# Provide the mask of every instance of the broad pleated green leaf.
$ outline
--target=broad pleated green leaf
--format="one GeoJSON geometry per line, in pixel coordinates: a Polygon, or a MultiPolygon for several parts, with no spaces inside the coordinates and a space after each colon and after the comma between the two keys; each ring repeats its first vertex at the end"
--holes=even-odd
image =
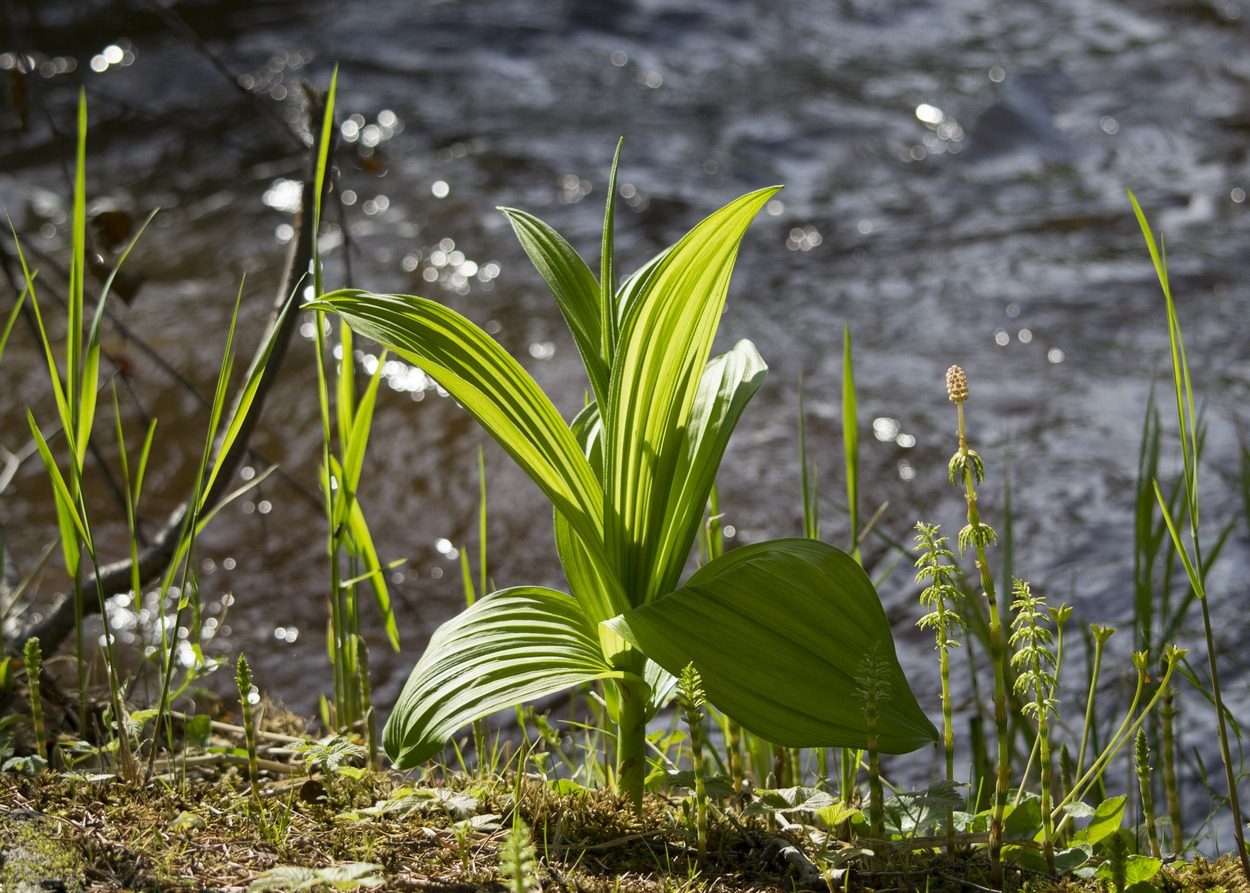
{"type": "Polygon", "coordinates": [[[572,333],[597,400],[605,399],[608,388],[608,366],[603,353],[603,337],[600,319],[600,286],[591,270],[564,238],[541,220],[525,212],[509,208],[499,208],[501,212],[507,217],[527,254],[551,290],[572,333]]]}
{"type": "Polygon", "coordinates": [[[723,454],[742,412],[765,378],[767,367],[751,342],[743,340],[727,353],[713,360],[704,370],[684,435],[684,448],[680,454],[663,510],[654,572],[644,599],[649,601],[675,588],[685,565],[695,538],[703,523],[704,512],[723,454]]]}
{"type": "Polygon", "coordinates": [[[610,668],[601,656],[598,633],[587,621],[576,600],[563,593],[539,587],[520,587],[494,592],[438,628],[404,688],[383,734],[386,752],[399,768],[411,768],[440,753],[452,735],[473,720],[519,703],[552,694],[578,684],[621,675],[610,668]]]}
{"type": "Polygon", "coordinates": [[[757,212],[777,189],[764,189],[739,198],[704,220],[659,260],[637,284],[623,319],[604,416],[605,442],[605,535],[608,558],[632,601],[640,603],[654,583],[669,500],[686,446],[685,430],[725,302],[730,275],[741,238],[757,212]]]}
{"type": "Polygon", "coordinates": [[[355,331],[388,347],[426,371],[472,415],[537,484],[593,551],[602,543],[602,489],[569,428],[533,379],[507,352],[472,322],[431,300],[411,296],[385,295],[342,289],[306,306],[312,309],[331,310],[345,318],[355,331]]]}
{"type": "MultiPolygon", "coordinates": [[[[555,513],[555,537],[558,553],[572,593],[582,606],[590,624],[597,627],[603,621],[619,614],[630,607],[617,579],[595,563],[593,556],[576,532],[562,515],[555,513]]],[[[593,403],[583,409],[573,421],[571,429],[597,475],[602,470],[602,431],[597,404],[593,403]]],[[[604,653],[609,661],[624,646],[613,633],[605,644],[604,653]]]]}
{"type": "Polygon", "coordinates": [[[777,744],[794,747],[837,746],[866,749],[870,744],[857,677],[863,672],[866,659],[875,656],[890,697],[877,705],[877,748],[884,753],[907,753],[938,740],[936,729],[918,705],[897,660],[887,619],[869,578],[849,555],[827,544],[809,539],[783,539],[738,548],[709,563],[677,591],[607,622],[610,626],[674,675],[691,661],[700,672],[709,700],[748,730],[777,744]]]}

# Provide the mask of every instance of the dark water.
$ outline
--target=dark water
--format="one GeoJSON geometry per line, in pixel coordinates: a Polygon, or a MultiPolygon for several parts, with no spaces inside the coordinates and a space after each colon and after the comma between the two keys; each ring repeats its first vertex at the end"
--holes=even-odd
{"type": "MultiPolygon", "coordinates": [[[[842,2],[472,1],[200,4],[182,10],[214,55],[279,116],[298,118],[299,80],[323,84],[339,63],[344,185],[355,199],[325,237],[329,285],[352,285],[437,296],[494,331],[571,415],[585,391],[572,341],[495,205],[523,207],[550,222],[595,264],[607,171],[618,138],[624,136],[617,265],[635,267],[724,202],[774,182],[787,187],[747,234],[721,332],[725,344],[751,337],[772,369],[726,457],[720,495],[737,543],[800,532],[797,381],[804,376],[810,452],[819,465],[825,538],[846,544],[840,424],[842,326],[853,331],[860,413],[864,514],[888,501],[878,526],[903,541],[920,518],[958,530],[963,500],[944,480],[956,419],[943,391],[943,370],[959,362],[971,376],[970,436],[989,464],[981,505],[991,523],[1002,518],[1005,466],[1010,460],[1016,572],[1085,621],[1121,626],[1114,669],[1127,671],[1132,629],[1132,499],[1142,420],[1153,380],[1169,373],[1163,300],[1124,190],[1131,187],[1164,235],[1194,380],[1209,426],[1202,483],[1208,538],[1243,509],[1237,479],[1250,385],[1250,215],[1250,27],[1238,2],[842,2]]],[[[3,136],[0,198],[32,247],[61,257],[70,107],[82,82],[92,109],[92,194],[139,213],[163,208],[128,263],[147,279],[124,321],[207,392],[216,373],[233,298],[245,273],[244,350],[251,350],[282,266],[285,180],[300,176],[299,150],[194,46],[156,17],[110,5],[57,1],[7,33],[0,50],[37,49],[50,74],[71,58],[77,71],[30,78],[31,132],[3,136]]],[[[389,705],[432,628],[453,613],[460,596],[458,546],[476,551],[478,430],[425,380],[398,369],[380,402],[362,496],[383,558],[408,558],[392,589],[405,652],[391,657],[370,620],[376,701],[389,705]]],[[[202,541],[202,586],[219,619],[214,652],[248,652],[260,684],[303,712],[331,685],[324,647],[326,573],[322,522],[303,496],[272,478],[216,522],[202,541]]],[[[484,444],[489,493],[489,573],[496,584],[561,583],[543,499],[493,444],[484,444]]],[[[131,346],[114,337],[144,408],[161,419],[147,511],[156,520],[181,497],[203,422],[193,401],[131,346]]],[[[314,488],[319,445],[311,343],[299,342],[254,445],[303,487],[314,488]]],[[[1233,713],[1247,715],[1247,537],[1244,519],[1216,564],[1210,588],[1233,713]]],[[[26,442],[23,405],[51,418],[37,355],[20,329],[4,360],[0,446],[16,453],[26,442]]],[[[55,531],[42,472],[27,461],[4,494],[4,519],[18,556],[34,556],[55,531]]],[[[930,640],[914,631],[915,590],[905,561],[881,588],[920,699],[938,709],[930,640]]],[[[1191,696],[1187,721],[1208,768],[1218,766],[1206,705],[1191,696]]],[[[1080,658],[1072,658],[1064,708],[1079,725],[1080,658]]],[[[880,576],[898,557],[874,542],[868,554],[880,576]]],[[[1200,639],[1191,623],[1183,642],[1202,661],[1200,639]]]]}

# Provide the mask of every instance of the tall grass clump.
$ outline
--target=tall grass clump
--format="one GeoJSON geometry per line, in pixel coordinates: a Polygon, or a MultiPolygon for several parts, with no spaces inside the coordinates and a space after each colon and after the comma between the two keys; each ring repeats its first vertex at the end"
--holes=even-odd
{"type": "MultiPolygon", "coordinates": [[[[332,404],[330,375],[325,368],[327,328],[318,319],[314,338],[319,360],[316,367],[322,438],[321,486],[326,517],[330,588],[329,600],[330,620],[328,649],[334,678],[334,698],[331,706],[323,698],[322,717],[328,728],[343,728],[368,723],[369,682],[360,623],[359,586],[367,581],[378,605],[391,647],[399,651],[399,639],[384,573],[365,515],[357,497],[385,355],[380,360],[363,393],[357,399],[356,372],[352,332],[344,322],[339,325],[332,404]]],[[[334,109],[337,81],[336,71],[325,99],[314,180],[312,289],[315,296],[323,295],[323,268],[317,244],[334,132],[334,109]]]]}
{"type": "Polygon", "coordinates": [[[80,716],[87,717],[85,602],[89,595],[98,599],[105,626],[102,638],[105,669],[108,676],[112,729],[105,732],[116,739],[119,770],[125,777],[134,778],[137,770],[126,729],[122,684],[104,602],[107,595],[98,584],[94,593],[85,592],[82,573],[89,568],[97,582],[100,564],[89,510],[84,495],[85,463],[97,411],[100,376],[100,331],[111,277],[102,290],[88,329],[85,278],[86,225],[86,158],[87,112],[85,94],[80,95],[78,106],[78,130],[71,223],[71,257],[67,298],[67,350],[64,381],[53,353],[52,340],[44,322],[32,274],[19,242],[17,249],[39,335],[41,339],[58,414],[59,430],[66,444],[64,472],[32,411],[26,410],[29,427],[52,485],[65,569],[72,582],[76,635],[76,661],[80,716]]]}
{"type": "Polygon", "coordinates": [[[1153,489],[1171,538],[1193,591],[1200,605],[1206,646],[1211,698],[1216,712],[1216,726],[1221,758],[1224,768],[1237,853],[1246,879],[1250,883],[1250,854],[1247,850],[1235,770],[1232,759],[1225,706],[1222,695],[1214,635],[1206,587],[1206,567],[1204,563],[1199,521],[1199,461],[1202,439],[1193,397],[1192,383],[1180,325],[1168,278],[1166,256],[1162,241],[1156,242],[1144,212],[1130,190],[1129,197],[1147,245],[1165,299],[1177,422],[1180,436],[1183,466],[1181,511],[1166,499],[1156,478],[1153,489]],[[1188,544],[1180,532],[1186,527],[1188,531],[1188,544]]]}
{"type": "MultiPolygon", "coordinates": [[[[123,680],[106,600],[126,585],[137,601],[146,576],[160,576],[158,599],[163,612],[170,601],[173,612],[160,622],[161,643],[154,655],[160,682],[155,727],[173,735],[169,721],[172,698],[208,665],[200,645],[199,599],[194,557],[197,536],[222,507],[265,477],[264,473],[244,488],[227,494],[223,482],[255,419],[250,415],[270,356],[279,336],[281,315],[261,345],[232,405],[227,407],[234,358],[233,347],[242,288],[235,303],[191,494],[154,540],[141,551],[138,524],[143,483],[154,440],[155,421],[150,421],[133,467],[115,388],[112,401],[122,478],[117,493],[125,511],[129,559],[103,568],[94,530],[95,507],[88,504],[85,485],[86,463],[95,427],[100,391],[110,385],[101,369],[101,333],[113,284],[121,267],[156,211],[139,227],[101,287],[92,312],[88,315],[86,275],[86,164],[87,108],[85,97],[79,99],[66,312],[66,352],[64,379],[54,353],[52,333],[44,318],[33,273],[19,239],[14,239],[26,286],[4,328],[5,343],[19,309],[27,302],[46,362],[58,424],[42,427],[28,407],[27,416],[33,440],[52,485],[62,552],[72,587],[79,718],[89,722],[86,637],[88,613],[99,612],[104,626],[99,640],[108,690],[108,714],[103,728],[96,730],[104,741],[95,754],[115,753],[115,771],[127,778],[137,778],[139,768],[131,737],[133,729],[127,710],[127,681],[123,680]],[[181,665],[186,667],[186,680],[176,688],[173,680],[181,665]],[[56,437],[64,438],[64,448],[59,458],[52,448],[56,437]],[[188,631],[186,641],[175,634],[182,627],[188,631]]],[[[157,750],[154,745],[149,752],[149,772],[157,750]]]]}
{"type": "Polygon", "coordinates": [[[740,241],[752,219],[777,190],[757,190],[726,205],[617,286],[613,233],[615,161],[604,219],[599,278],[560,235],[534,216],[508,208],[504,213],[562,310],[583,361],[592,400],[568,423],[522,367],[475,324],[429,298],[341,290],[323,296],[312,308],[338,314],[352,328],[422,367],[486,429],[542,490],[555,508],[555,541],[572,596],[546,587],[521,586],[490,593],[437,630],[409,679],[384,734],[387,751],[400,766],[414,766],[439,753],[455,730],[495,710],[581,684],[599,683],[616,732],[616,786],[639,806],[646,772],[645,729],[673,687],[663,682],[693,662],[711,703],[750,731],[781,746],[868,746],[868,729],[851,693],[862,655],[879,647],[895,695],[875,719],[881,752],[909,752],[937,737],[916,701],[897,661],[888,622],[872,584],[851,555],[814,540],[792,539],[753,544],[718,557],[678,585],[705,513],[714,477],[730,435],[767,370],[748,340],[715,359],[710,356],[740,241]],[[746,685],[734,644],[748,637],[770,658],[746,685]],[[775,593],[767,607],[753,594],[763,588],[775,593]]]}

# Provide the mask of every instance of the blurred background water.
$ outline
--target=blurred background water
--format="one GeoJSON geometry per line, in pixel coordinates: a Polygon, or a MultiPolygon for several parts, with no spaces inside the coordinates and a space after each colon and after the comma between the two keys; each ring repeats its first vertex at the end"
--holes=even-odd
{"type": "MultiPolygon", "coordinates": [[[[801,532],[797,390],[803,377],[810,453],[819,467],[823,537],[847,545],[840,423],[842,325],[852,330],[860,413],[863,514],[886,504],[877,528],[909,544],[916,520],[940,521],[952,536],[962,523],[963,499],[944,477],[956,437],[942,373],[957,362],[971,377],[970,436],[989,468],[980,507],[1001,528],[1008,470],[1017,573],[1081,621],[1116,625],[1114,673],[1131,671],[1134,485],[1142,423],[1153,384],[1170,389],[1164,302],[1124,189],[1132,188],[1165,239],[1194,380],[1209,423],[1202,482],[1208,536],[1243,515],[1216,566],[1210,588],[1233,715],[1246,716],[1249,544],[1240,475],[1250,382],[1250,215],[1250,28],[1236,0],[1056,0],[1038,5],[982,0],[529,0],[310,2],[199,0],[172,7],[198,45],[153,3],[47,0],[7,4],[0,59],[11,89],[0,142],[0,199],[30,250],[64,261],[74,105],[80,85],[90,101],[89,186],[96,211],[160,212],[126,264],[144,282],[120,317],[205,393],[211,392],[235,295],[243,281],[243,351],[252,350],[280,275],[303,163],[300,147],[272,119],[301,120],[301,82],[323,86],[338,63],[343,204],[323,235],[329,286],[350,285],[438,297],[490,330],[571,416],[586,388],[569,333],[495,206],[522,207],[551,223],[596,266],[607,175],[618,137],[623,137],[617,267],[632,270],[727,200],[766,184],[786,185],[745,238],[721,332],[724,345],[751,337],[772,369],[728,452],[719,484],[731,545],[801,532]]],[[[458,549],[477,557],[477,447],[483,445],[489,496],[489,575],[496,584],[561,584],[547,509],[537,490],[418,369],[388,369],[360,495],[383,559],[408,559],[391,577],[404,653],[393,656],[368,606],[375,702],[389,707],[432,629],[455,612],[461,596],[458,549]]],[[[246,651],[261,686],[305,714],[332,685],[324,649],[326,573],[323,521],[311,502],[320,450],[311,341],[296,344],[253,445],[306,492],[272,477],[221,516],[201,539],[201,579],[216,655],[246,651]]],[[[105,336],[145,412],[160,419],[145,515],[155,523],[185,495],[205,420],[195,401],[122,336],[105,336]]],[[[895,625],[900,655],[922,701],[939,713],[931,638],[920,632],[910,560],[870,537],[867,556],[895,625]]],[[[20,328],[4,358],[0,442],[6,456],[27,446],[24,406],[52,419],[41,355],[20,328]]],[[[30,565],[56,532],[45,474],[30,460],[17,469],[0,507],[18,561],[30,565]]],[[[1209,707],[1187,696],[1185,759],[1217,766],[1209,707]]],[[[115,617],[136,638],[150,628],[151,614],[119,601],[115,617]]],[[[1066,718],[1079,725],[1079,658],[1071,659],[1066,718]]],[[[106,548],[122,554],[121,521],[103,525],[106,548]]],[[[1200,623],[1182,634],[1201,668],[1200,623]]],[[[1169,470],[1176,440],[1164,436],[1169,470]]]]}

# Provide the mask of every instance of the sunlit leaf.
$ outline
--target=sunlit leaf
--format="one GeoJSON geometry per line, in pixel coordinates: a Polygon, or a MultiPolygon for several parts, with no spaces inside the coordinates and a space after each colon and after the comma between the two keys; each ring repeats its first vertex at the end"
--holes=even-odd
{"type": "Polygon", "coordinates": [[[499,208],[511,224],[526,253],[549,287],[568,325],[580,354],[596,399],[605,399],[608,387],[608,366],[603,354],[602,327],[600,323],[600,286],[591,270],[567,241],[544,222],[525,212],[509,208],[499,208]]]}
{"type": "Polygon", "coordinates": [[[713,360],[704,370],[684,433],[684,441],[667,495],[657,493],[662,509],[653,573],[647,592],[647,600],[674,589],[685,566],[694,540],[702,526],[704,510],[722,458],[732,433],[744,409],[765,378],[767,367],[751,342],[743,340],[727,353],[713,360]]]}
{"type": "Polygon", "coordinates": [[[822,542],[805,539],[783,539],[747,546],[729,552],[702,568],[679,590],[607,622],[611,627],[674,675],[691,661],[700,672],[710,701],[745,728],[780,745],[795,747],[839,746],[865,749],[871,743],[856,680],[866,656],[874,654],[883,675],[878,689],[890,691],[890,698],[877,703],[877,749],[885,753],[906,753],[937,741],[937,731],[917,703],[898,662],[885,612],[868,577],[849,555],[822,542]]]}
{"type": "Polygon", "coordinates": [[[605,432],[605,538],[608,557],[634,605],[655,594],[662,529],[685,520],[666,518],[671,507],[668,501],[687,447],[685,432],[726,298],[730,276],[740,241],[751,221],[776,190],[772,187],[745,195],[706,218],[657,262],[629,300],[613,362],[608,400],[602,408],[605,432]]]}
{"type": "Polygon", "coordinates": [[[1125,811],[1126,801],[1125,796],[1116,796],[1105,800],[1097,806],[1093,817],[1085,828],[1078,830],[1073,837],[1074,843],[1082,843],[1095,844],[1116,831],[1121,827],[1125,811]]]}
{"type": "Polygon", "coordinates": [[[555,693],[581,683],[619,676],[603,659],[597,634],[573,597],[542,587],[518,587],[492,593],[437,629],[405,686],[384,732],[386,752],[400,769],[413,767],[441,752],[449,738],[464,725],[500,709],[555,693]]]}
{"type": "Polygon", "coordinates": [[[570,429],[550,401],[524,369],[480,328],[451,310],[425,298],[341,290],[305,306],[312,309],[331,310],[341,315],[356,331],[392,349],[427,372],[479,422],[529,475],[592,548],[602,541],[602,491],[570,429]]]}

